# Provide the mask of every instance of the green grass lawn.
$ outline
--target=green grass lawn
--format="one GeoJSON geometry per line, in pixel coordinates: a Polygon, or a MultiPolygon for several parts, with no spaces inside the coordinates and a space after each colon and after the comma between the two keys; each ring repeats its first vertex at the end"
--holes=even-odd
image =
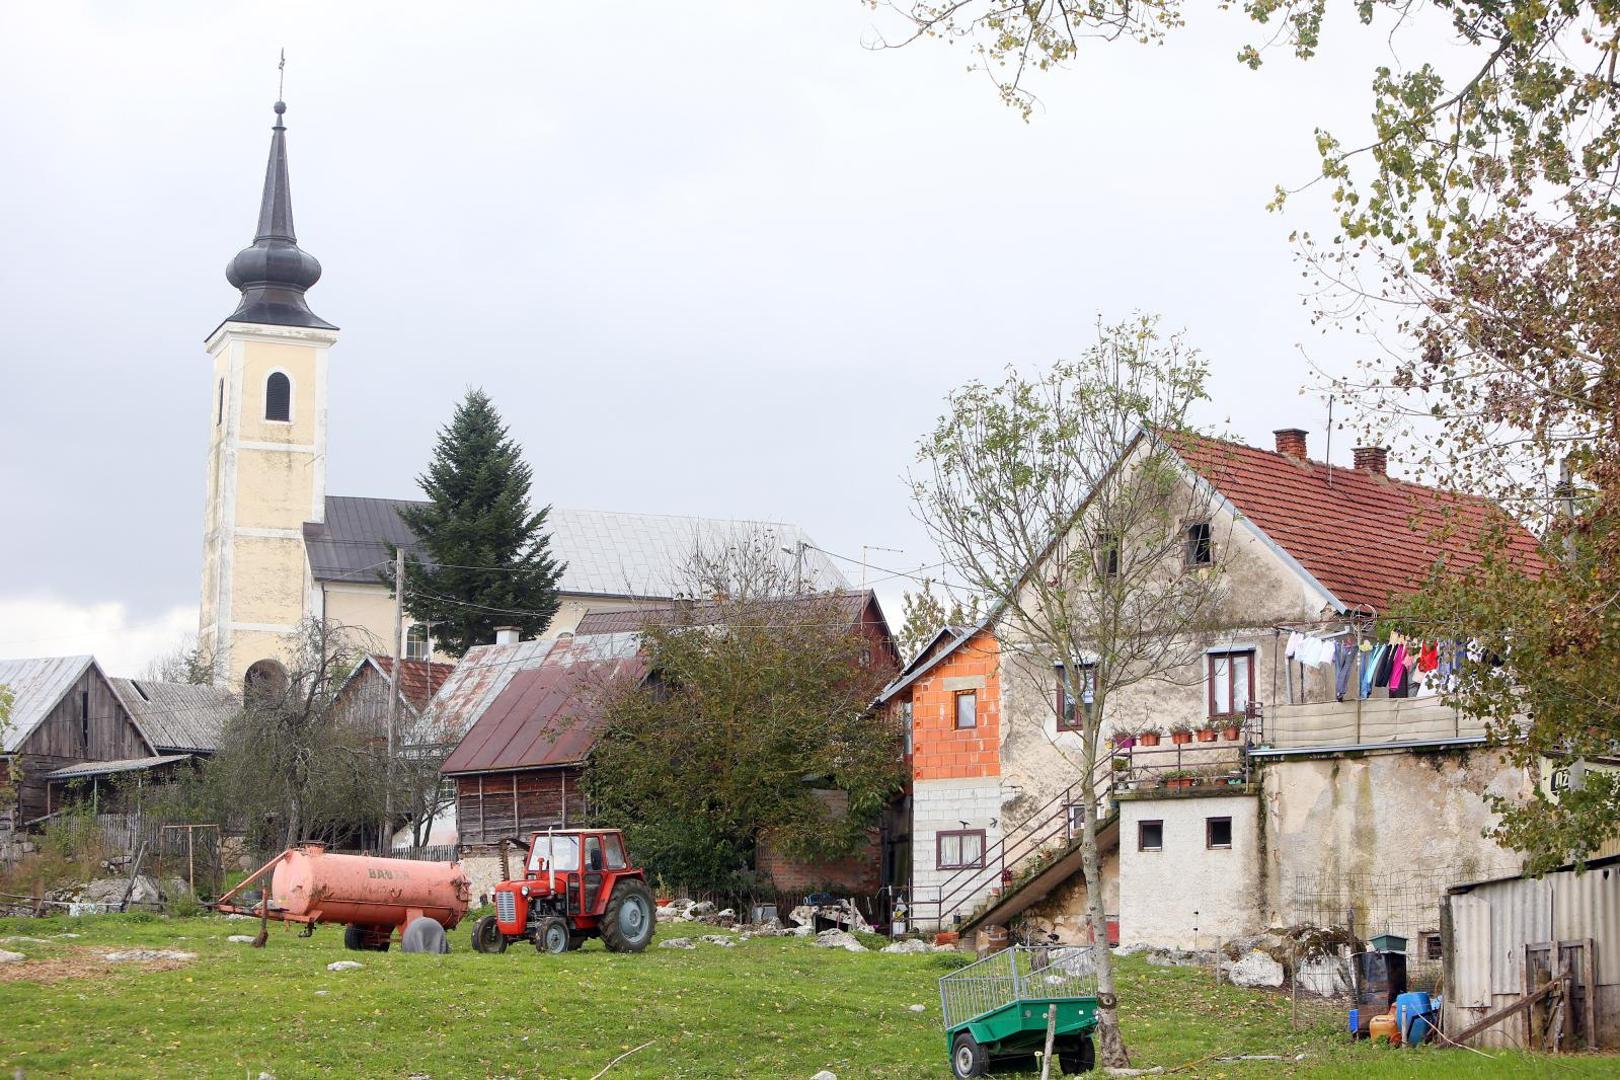
{"type": "MultiPolygon", "coordinates": [[[[604,1078],[806,1077],[829,1068],[842,1079],[948,1077],[936,986],[948,957],[865,954],[819,949],[799,939],[755,939],[730,949],[705,944],[694,951],[651,949],[642,955],[613,955],[594,942],[578,953],[549,958],[524,945],[501,955],[474,954],[467,946],[467,923],[453,934],[451,956],[345,953],[339,928],[323,927],[309,940],[276,925],[264,951],[225,941],[228,934],[254,932],[257,924],[216,918],[172,919],[110,916],[86,919],[0,920],[0,934],[45,938],[49,944],[0,943],[30,959],[0,977],[0,1074],[33,1077],[257,1077],[262,1070],[284,1080],[315,1076],[400,1078],[564,1077],[587,1080],[623,1051],[651,1042],[618,1064],[604,1078]],[[133,947],[190,951],[199,958],[170,970],[133,970],[98,960],[106,950],[133,947]],[[359,958],[363,970],[331,974],[326,963],[359,958]]],[[[1178,1075],[1204,1077],[1420,1077],[1615,1076],[1620,1058],[1483,1058],[1463,1051],[1401,1050],[1349,1044],[1326,1022],[1317,1031],[1292,1031],[1287,998],[1211,985],[1207,971],[1149,967],[1133,956],[1122,963],[1122,1013],[1137,1065],[1188,1066],[1178,1075]],[[1238,1053],[1307,1054],[1302,1062],[1221,1063],[1205,1058],[1238,1053]]],[[[660,928],[660,938],[708,931],[660,928]]]]}

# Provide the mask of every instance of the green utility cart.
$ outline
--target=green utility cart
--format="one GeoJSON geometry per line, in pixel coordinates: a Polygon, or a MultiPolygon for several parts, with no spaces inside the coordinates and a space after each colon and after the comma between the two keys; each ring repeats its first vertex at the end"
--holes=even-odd
{"type": "Polygon", "coordinates": [[[1063,1073],[1083,1073],[1095,1065],[1092,1032],[1098,1023],[1094,968],[1088,949],[1014,946],[988,956],[939,979],[943,1017],[953,1074],[961,1080],[987,1075],[991,1061],[1032,1056],[1044,1049],[1050,1007],[1056,1006],[1054,1049],[1063,1073]]]}

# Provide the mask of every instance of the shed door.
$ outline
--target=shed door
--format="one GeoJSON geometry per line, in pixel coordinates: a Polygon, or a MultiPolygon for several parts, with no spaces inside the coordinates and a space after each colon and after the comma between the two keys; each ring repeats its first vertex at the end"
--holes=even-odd
{"type": "Polygon", "coordinates": [[[1491,969],[1493,962],[1490,906],[1482,899],[1467,894],[1449,897],[1452,919],[1452,971],[1453,985],[1448,989],[1456,1005],[1465,1008],[1482,1008],[1491,1006],[1491,969]]]}

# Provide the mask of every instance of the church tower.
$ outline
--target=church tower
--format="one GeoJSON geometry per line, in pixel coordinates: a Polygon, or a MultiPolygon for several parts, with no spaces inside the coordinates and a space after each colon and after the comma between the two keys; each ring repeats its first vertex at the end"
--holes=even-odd
{"type": "Polygon", "coordinates": [[[302,525],[324,520],[328,349],[336,342],[338,328],[314,315],[304,297],[322,274],[318,261],[297,246],[291,206],[283,104],[278,100],[256,236],[227,266],[226,279],[242,293],[239,305],[205,341],[212,363],[209,458],[199,645],[213,655],[216,682],[240,688],[247,676],[276,678],[290,652],[287,636],[313,607],[302,525]]]}

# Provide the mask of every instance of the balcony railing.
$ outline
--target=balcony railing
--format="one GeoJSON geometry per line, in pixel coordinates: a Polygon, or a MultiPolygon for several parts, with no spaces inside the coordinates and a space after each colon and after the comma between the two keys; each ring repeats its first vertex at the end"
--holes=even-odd
{"type": "Polygon", "coordinates": [[[1376,698],[1271,706],[1266,711],[1262,735],[1256,742],[1266,747],[1282,749],[1432,742],[1482,737],[1486,734],[1485,722],[1431,698],[1376,698]]]}

